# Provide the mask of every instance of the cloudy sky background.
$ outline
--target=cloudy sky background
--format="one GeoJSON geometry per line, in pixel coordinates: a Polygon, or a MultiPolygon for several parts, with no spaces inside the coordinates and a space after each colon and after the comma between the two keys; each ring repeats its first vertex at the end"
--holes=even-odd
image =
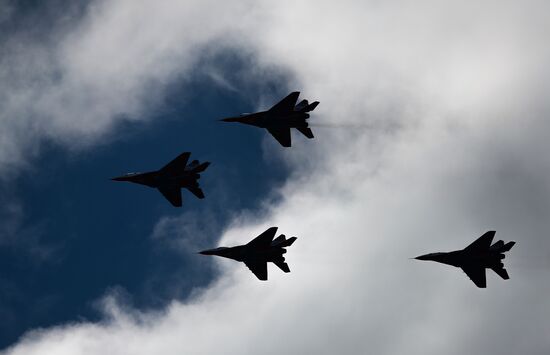
{"type": "Polygon", "coordinates": [[[467,4],[456,1],[300,1],[255,2],[105,0],[69,6],[62,1],[41,4],[1,1],[0,130],[1,220],[2,276],[0,312],[18,326],[2,326],[6,354],[179,354],[184,353],[271,354],[287,353],[462,354],[547,354],[550,349],[550,253],[549,112],[549,5],[543,1],[480,1],[467,4]],[[214,165],[204,175],[205,203],[186,196],[183,209],[175,211],[152,192],[130,186],[114,186],[104,179],[126,171],[156,169],[185,149],[214,165]],[[295,134],[293,147],[285,150],[260,130],[213,123],[219,117],[268,107],[294,89],[310,100],[322,101],[310,120],[317,139],[307,140],[295,134]],[[495,229],[499,238],[518,242],[505,261],[512,279],[504,281],[488,271],[488,289],[477,289],[460,270],[407,259],[427,252],[460,249],[486,231],[495,229]],[[269,282],[259,283],[243,265],[225,260],[198,259],[192,253],[204,247],[245,243],[270,226],[279,226],[281,232],[299,238],[286,255],[292,272],[286,275],[271,267],[269,282]]]}

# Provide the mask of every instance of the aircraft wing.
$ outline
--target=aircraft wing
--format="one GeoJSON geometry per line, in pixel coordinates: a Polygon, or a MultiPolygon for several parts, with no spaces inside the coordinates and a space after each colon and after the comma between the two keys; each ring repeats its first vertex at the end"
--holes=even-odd
{"type": "Polygon", "coordinates": [[[182,205],[181,189],[177,187],[159,187],[158,189],[163,195],[173,206],[177,207],[181,207],[182,205]]]}
{"type": "Polygon", "coordinates": [[[465,266],[461,268],[476,285],[477,287],[482,288],[486,288],[486,275],[485,268],[480,266],[465,266]]]}
{"type": "Polygon", "coordinates": [[[296,104],[300,92],[292,92],[269,110],[271,112],[281,113],[290,112],[294,111],[294,108],[296,104]]]}
{"type": "Polygon", "coordinates": [[[247,267],[253,272],[258,279],[263,281],[267,280],[268,276],[267,266],[267,262],[266,260],[262,261],[255,260],[253,261],[246,261],[244,262],[247,267]]]}
{"type": "Polygon", "coordinates": [[[266,248],[270,247],[272,241],[275,236],[278,227],[273,227],[269,228],[261,234],[248,243],[247,242],[247,246],[255,247],[266,248]]]}
{"type": "Polygon", "coordinates": [[[201,199],[203,199],[205,196],[202,190],[199,186],[187,186],[186,188],[198,198],[201,199]]]}
{"type": "Polygon", "coordinates": [[[476,251],[487,250],[490,248],[491,244],[496,232],[494,231],[488,231],[480,237],[475,241],[466,247],[464,250],[471,251],[476,251]]]}
{"type": "Polygon", "coordinates": [[[170,162],[161,169],[161,171],[166,172],[176,172],[183,171],[185,168],[187,164],[188,160],[190,156],[190,152],[184,152],[170,162]]]}
{"type": "Polygon", "coordinates": [[[291,145],[291,137],[290,128],[267,128],[267,129],[272,136],[284,147],[290,147],[291,145]]]}

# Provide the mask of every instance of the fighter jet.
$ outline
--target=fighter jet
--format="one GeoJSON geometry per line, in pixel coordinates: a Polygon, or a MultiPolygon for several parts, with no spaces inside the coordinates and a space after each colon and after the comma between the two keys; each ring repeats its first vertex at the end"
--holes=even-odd
{"type": "Polygon", "coordinates": [[[516,244],[512,241],[505,244],[501,239],[492,245],[491,244],[496,231],[488,231],[464,249],[450,252],[441,252],[428,254],[416,257],[415,259],[433,261],[450,265],[461,268],[474,283],[480,288],[486,288],[486,274],[485,269],[490,268],[501,277],[506,280],[510,278],[504,266],[502,261],[505,257],[504,253],[507,252],[516,244]]]}
{"type": "Polygon", "coordinates": [[[310,116],[308,112],[313,111],[319,103],[317,100],[309,105],[308,100],[302,100],[300,103],[296,104],[300,92],[293,92],[268,110],[255,113],[244,113],[239,116],[227,118],[220,120],[226,122],[238,122],[267,129],[283,147],[291,147],[291,137],[290,128],[295,128],[311,140],[314,136],[306,121],[310,116]]]}
{"type": "Polygon", "coordinates": [[[142,173],[130,173],[119,177],[111,178],[115,181],[127,181],[152,187],[157,188],[170,203],[176,207],[182,207],[181,187],[186,188],[201,200],[205,197],[203,192],[199,186],[198,181],[200,178],[200,173],[207,169],[210,163],[206,162],[200,164],[198,160],[193,160],[188,166],[187,164],[190,154],[189,152],[184,152],[169,163],[160,170],[142,173]]]}
{"type": "Polygon", "coordinates": [[[287,252],[284,248],[291,246],[297,238],[293,237],[288,239],[282,234],[274,239],[278,227],[271,227],[247,244],[233,247],[221,247],[213,249],[201,251],[200,254],[207,255],[214,255],[229,258],[237,261],[244,262],[247,267],[254,273],[259,280],[265,281],[268,277],[267,262],[272,262],[286,273],[291,272],[287,264],[283,255],[287,252]]]}

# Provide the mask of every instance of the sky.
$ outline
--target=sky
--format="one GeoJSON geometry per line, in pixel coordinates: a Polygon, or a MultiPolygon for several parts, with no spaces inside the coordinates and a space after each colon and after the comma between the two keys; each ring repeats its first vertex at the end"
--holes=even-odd
{"type": "Polygon", "coordinates": [[[88,2],[0,0],[0,198],[0,352],[4,354],[335,354],[547,354],[550,350],[550,239],[550,157],[547,153],[550,134],[548,16],[550,6],[544,1],[282,1],[93,0],[88,2]],[[511,278],[506,282],[489,270],[486,289],[478,289],[459,269],[409,259],[424,253],[461,249],[488,230],[497,230],[496,238],[517,243],[504,261],[511,278]],[[293,146],[285,149],[261,129],[217,122],[219,118],[268,108],[291,91],[301,91],[301,98],[321,101],[309,120],[316,139],[309,140],[293,131],[293,146]],[[111,182],[108,178],[128,172],[156,170],[184,151],[192,151],[192,158],[213,163],[200,179],[206,198],[200,201],[185,191],[183,208],[173,208],[156,191],[135,185],[111,182]],[[273,225],[282,233],[298,238],[285,256],[292,272],[286,275],[270,264],[268,282],[260,282],[240,263],[195,254],[201,249],[245,243],[273,225]]]}

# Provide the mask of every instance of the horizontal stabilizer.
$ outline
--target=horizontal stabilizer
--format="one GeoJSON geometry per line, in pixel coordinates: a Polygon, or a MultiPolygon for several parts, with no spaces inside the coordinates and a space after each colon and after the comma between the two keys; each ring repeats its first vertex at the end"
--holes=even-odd
{"type": "Polygon", "coordinates": [[[272,245],[272,246],[279,247],[283,248],[291,246],[293,243],[297,238],[296,237],[292,237],[288,239],[287,240],[284,234],[281,234],[280,236],[273,240],[272,245]]]}
{"type": "Polygon", "coordinates": [[[507,243],[503,246],[502,251],[502,252],[506,252],[510,250],[515,244],[515,243],[516,242],[512,241],[507,243]]]}
{"type": "Polygon", "coordinates": [[[492,250],[499,250],[504,246],[504,242],[501,240],[500,240],[496,242],[489,248],[492,250]]]}
{"type": "Polygon", "coordinates": [[[509,278],[509,274],[508,276],[507,270],[502,267],[498,267],[500,268],[492,268],[492,270],[502,278],[505,280],[508,280],[509,278]]]}
{"type": "Polygon", "coordinates": [[[280,235],[272,241],[272,245],[276,245],[286,241],[286,238],[284,234],[282,234],[280,235]]]}
{"type": "Polygon", "coordinates": [[[277,260],[272,262],[279,267],[283,272],[287,273],[291,272],[290,271],[288,264],[283,260],[277,260]]]}
{"type": "Polygon", "coordinates": [[[284,247],[288,247],[292,245],[297,238],[295,237],[290,237],[292,238],[288,238],[284,244],[283,248],[284,247]]]}
{"type": "Polygon", "coordinates": [[[308,138],[310,139],[314,138],[314,136],[310,128],[297,127],[299,128],[296,129],[299,131],[308,138]]]}
{"type": "Polygon", "coordinates": [[[490,250],[502,253],[509,251],[515,244],[515,242],[509,242],[505,244],[504,241],[500,240],[496,242],[490,247],[490,250]]]}
{"type": "Polygon", "coordinates": [[[309,105],[308,100],[304,100],[306,99],[303,100],[295,106],[294,111],[299,112],[301,111],[309,105]]]}
{"type": "Polygon", "coordinates": [[[210,164],[210,162],[205,162],[203,163],[198,165],[191,170],[194,173],[198,173],[202,172],[207,169],[210,164]]]}
{"type": "Polygon", "coordinates": [[[316,101],[312,103],[307,106],[303,109],[303,112],[310,112],[314,110],[317,106],[319,103],[320,102],[316,101]]]}
{"type": "Polygon", "coordinates": [[[198,198],[200,199],[204,199],[205,197],[205,196],[202,190],[199,186],[186,186],[186,188],[198,198]]]}

